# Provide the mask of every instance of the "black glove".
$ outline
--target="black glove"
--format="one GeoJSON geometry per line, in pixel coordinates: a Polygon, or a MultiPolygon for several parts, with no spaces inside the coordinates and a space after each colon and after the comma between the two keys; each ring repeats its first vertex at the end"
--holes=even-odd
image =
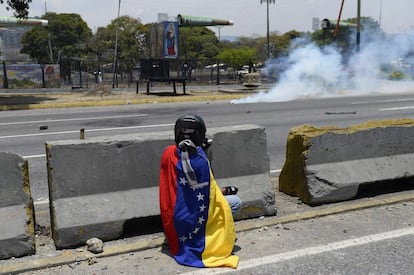
{"type": "Polygon", "coordinates": [[[213,141],[212,139],[207,139],[207,137],[201,144],[201,148],[202,146],[203,150],[205,150],[209,147],[210,147],[213,141]]]}
{"type": "Polygon", "coordinates": [[[223,187],[223,195],[233,195],[237,194],[238,190],[238,188],[234,186],[225,186],[227,187],[223,187]]]}

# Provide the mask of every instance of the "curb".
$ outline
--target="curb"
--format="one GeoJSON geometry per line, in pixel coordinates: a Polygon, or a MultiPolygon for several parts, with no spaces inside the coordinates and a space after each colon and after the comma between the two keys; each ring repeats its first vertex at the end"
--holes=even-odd
{"type": "MultiPolygon", "coordinates": [[[[126,243],[111,245],[106,245],[104,252],[98,254],[94,254],[88,251],[67,250],[63,250],[60,255],[53,256],[36,259],[28,259],[23,262],[0,265],[0,274],[14,274],[68,264],[81,261],[86,261],[92,258],[101,258],[139,251],[154,248],[161,247],[164,241],[164,237],[155,234],[148,239],[134,241],[130,243],[126,243]]],[[[263,227],[294,222],[347,212],[398,203],[414,200],[414,191],[404,191],[406,192],[382,198],[371,198],[361,199],[357,201],[348,201],[336,206],[313,210],[277,217],[268,217],[259,219],[236,222],[236,232],[240,232],[258,229],[263,227]]]]}
{"type": "Polygon", "coordinates": [[[246,93],[240,92],[236,93],[224,93],[220,95],[182,95],[178,96],[158,97],[154,97],[142,99],[127,99],[107,100],[103,100],[91,102],[86,101],[84,102],[70,102],[50,103],[28,104],[4,105],[0,105],[0,111],[19,110],[39,109],[54,108],[62,108],[85,107],[106,106],[123,105],[144,104],[167,103],[181,102],[202,101],[230,100],[235,99],[239,99],[246,96],[246,93]]]}

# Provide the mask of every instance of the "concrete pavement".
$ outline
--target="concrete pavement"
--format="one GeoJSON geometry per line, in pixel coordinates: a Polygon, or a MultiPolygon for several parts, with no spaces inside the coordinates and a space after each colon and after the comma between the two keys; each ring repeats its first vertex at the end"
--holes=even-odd
{"type": "MultiPolygon", "coordinates": [[[[98,258],[100,263],[105,263],[107,257],[118,255],[127,255],[134,252],[147,250],[153,248],[161,247],[164,241],[163,233],[157,226],[157,220],[148,221],[149,227],[154,227],[152,232],[148,234],[138,235],[131,235],[121,239],[109,242],[105,242],[103,252],[99,254],[94,254],[88,251],[85,246],[70,249],[60,250],[56,250],[48,233],[47,225],[48,221],[48,214],[47,205],[37,206],[38,214],[38,222],[43,225],[42,228],[45,232],[38,231],[36,243],[37,249],[36,255],[0,261],[0,274],[17,274],[37,270],[45,270],[50,267],[77,264],[85,261],[91,264],[98,258]]],[[[292,197],[280,192],[275,188],[277,215],[270,217],[263,217],[256,219],[242,220],[236,222],[236,229],[237,233],[264,228],[274,225],[285,224],[308,219],[315,219],[320,217],[386,205],[409,201],[414,201],[414,190],[386,193],[381,195],[373,194],[369,191],[365,194],[361,194],[362,198],[338,203],[329,204],[313,207],[304,204],[296,198],[292,197]]],[[[272,178],[276,187],[277,183],[277,178],[272,178]]],[[[177,267],[171,266],[172,271],[177,267]]]]}

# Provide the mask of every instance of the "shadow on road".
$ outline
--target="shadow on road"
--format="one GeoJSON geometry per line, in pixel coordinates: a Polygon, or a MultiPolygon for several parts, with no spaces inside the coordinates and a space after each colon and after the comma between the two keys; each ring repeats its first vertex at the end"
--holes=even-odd
{"type": "Polygon", "coordinates": [[[163,232],[162,224],[161,222],[161,218],[158,214],[158,216],[152,216],[128,220],[124,223],[123,232],[121,238],[125,238],[142,235],[163,232]]]}
{"type": "MultiPolygon", "coordinates": [[[[45,96],[41,96],[35,95],[37,96],[31,95],[0,95],[0,109],[4,109],[6,107],[18,106],[43,103],[46,101],[52,101],[57,100],[54,98],[45,96]]],[[[13,109],[11,108],[7,108],[8,110],[13,109]]]]}

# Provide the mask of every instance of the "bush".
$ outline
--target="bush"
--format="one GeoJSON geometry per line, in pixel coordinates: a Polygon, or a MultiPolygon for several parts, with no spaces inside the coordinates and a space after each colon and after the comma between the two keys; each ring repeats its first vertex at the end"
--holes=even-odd
{"type": "Polygon", "coordinates": [[[402,80],[404,78],[404,74],[402,72],[398,71],[396,71],[392,72],[389,76],[389,79],[394,80],[402,80]]]}

